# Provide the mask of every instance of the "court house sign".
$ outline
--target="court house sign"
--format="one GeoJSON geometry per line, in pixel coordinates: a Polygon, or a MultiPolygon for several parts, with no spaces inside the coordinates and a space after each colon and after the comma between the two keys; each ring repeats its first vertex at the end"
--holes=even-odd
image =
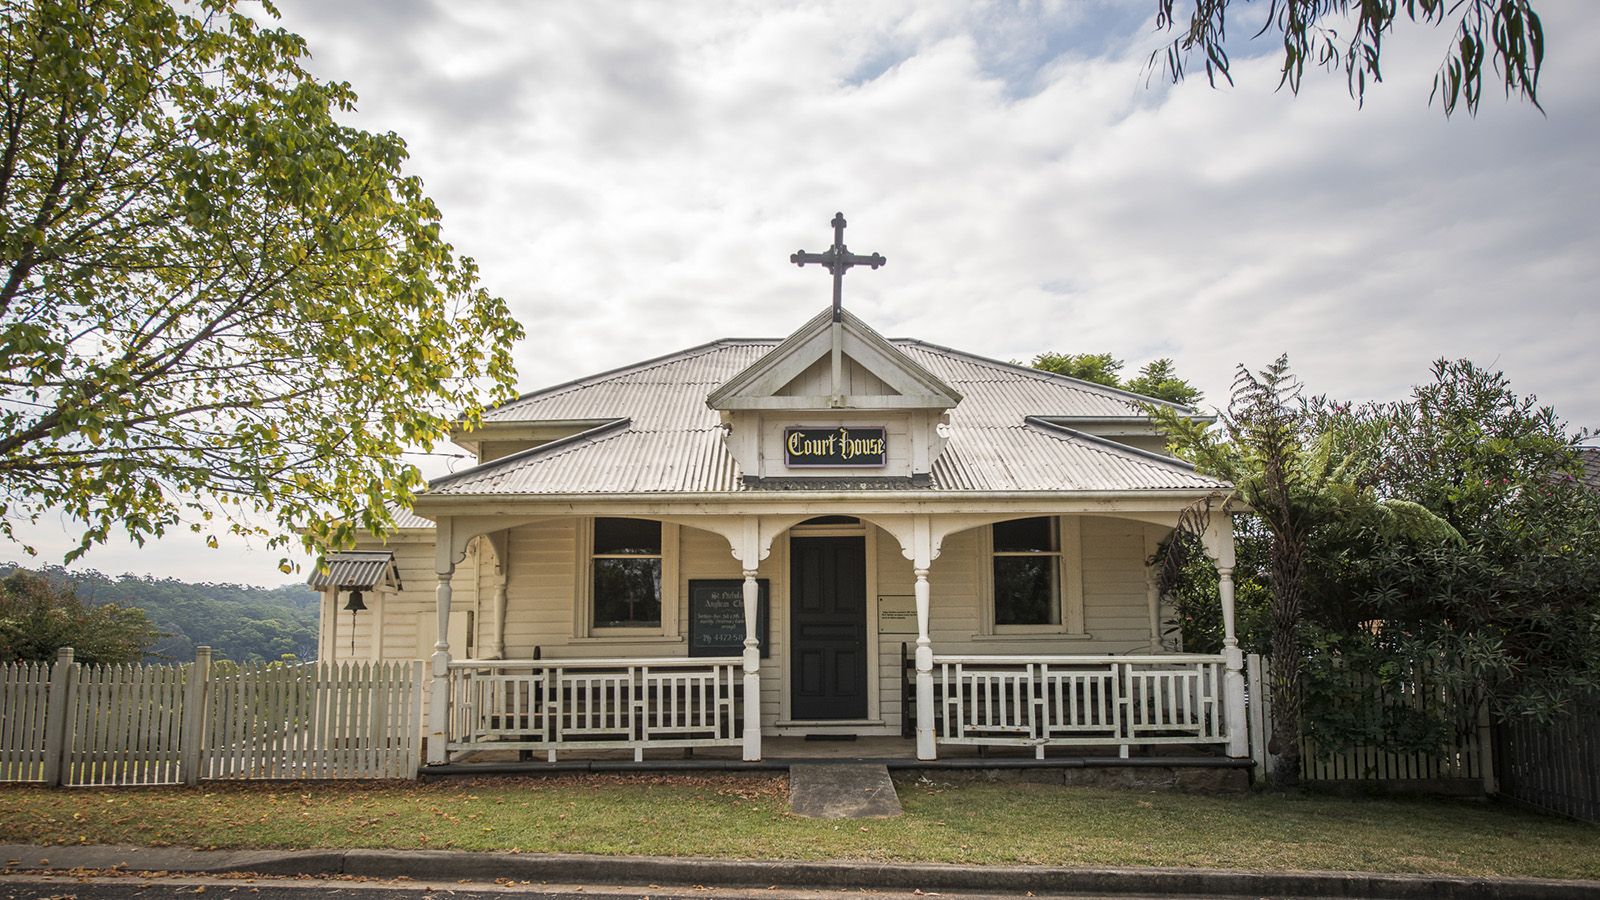
{"type": "Polygon", "coordinates": [[[871,466],[880,467],[886,464],[886,436],[884,427],[854,427],[843,426],[834,428],[814,428],[794,427],[786,428],[784,436],[785,460],[789,467],[852,467],[871,466]]]}

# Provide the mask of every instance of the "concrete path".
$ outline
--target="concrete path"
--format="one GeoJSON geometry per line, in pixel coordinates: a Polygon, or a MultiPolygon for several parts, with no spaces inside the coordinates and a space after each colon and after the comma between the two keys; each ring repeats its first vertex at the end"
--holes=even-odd
{"type": "Polygon", "coordinates": [[[899,816],[903,811],[895,788],[886,766],[879,764],[796,764],[790,768],[790,799],[792,811],[801,816],[821,818],[876,818],[899,816]]]}

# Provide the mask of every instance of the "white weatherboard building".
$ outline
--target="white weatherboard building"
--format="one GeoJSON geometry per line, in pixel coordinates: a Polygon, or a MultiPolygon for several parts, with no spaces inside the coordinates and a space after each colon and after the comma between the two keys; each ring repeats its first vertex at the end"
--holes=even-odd
{"type": "Polygon", "coordinates": [[[1219,657],[1177,653],[1163,635],[1165,612],[1148,561],[1187,508],[1230,489],[1169,456],[1133,394],[914,340],[889,340],[835,305],[783,340],[726,339],[534,392],[487,412],[482,428],[455,437],[479,459],[475,466],[432,482],[390,541],[329,560],[320,643],[323,659],[429,659],[428,762],[488,759],[499,749],[539,761],[630,749],[637,760],[684,754],[771,757],[803,736],[875,736],[909,760],[972,752],[973,745],[1039,758],[1101,749],[1246,755],[1242,659],[1233,642],[1232,543],[1225,516],[1216,516],[1203,539],[1218,565],[1229,650],[1219,657]],[[366,611],[346,613],[350,590],[361,590],[366,611]]]}

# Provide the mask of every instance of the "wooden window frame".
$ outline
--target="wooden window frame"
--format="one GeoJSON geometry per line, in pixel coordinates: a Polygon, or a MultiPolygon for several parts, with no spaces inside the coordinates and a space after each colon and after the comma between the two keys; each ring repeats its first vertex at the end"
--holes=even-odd
{"type": "MultiPolygon", "coordinates": [[[[1051,551],[1013,552],[995,552],[993,532],[995,522],[983,527],[979,548],[978,566],[982,598],[981,607],[980,636],[995,638],[1038,638],[1055,637],[1088,638],[1085,630],[1082,567],[1081,522],[1078,516],[1040,516],[1052,519],[1056,533],[1058,550],[1051,551]],[[1058,572],[1056,581],[1059,624],[996,624],[997,598],[994,581],[994,561],[997,556],[1036,557],[1046,555],[1055,556],[1058,572]]],[[[1037,518],[1032,515],[1017,518],[1037,518]]]]}
{"type": "Polygon", "coordinates": [[[680,638],[679,609],[679,528],[676,524],[635,516],[589,517],[578,518],[576,565],[576,599],[573,637],[596,641],[643,641],[675,640],[680,638]],[[597,626],[594,620],[594,560],[611,558],[624,559],[661,559],[661,624],[655,627],[597,626]],[[594,531],[596,518],[631,518],[659,522],[661,529],[661,546],[659,554],[594,554],[594,531]]]}

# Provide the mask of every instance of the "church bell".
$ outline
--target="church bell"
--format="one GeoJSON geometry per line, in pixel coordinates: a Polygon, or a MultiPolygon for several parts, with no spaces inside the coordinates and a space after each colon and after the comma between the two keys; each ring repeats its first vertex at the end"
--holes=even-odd
{"type": "Polygon", "coordinates": [[[356,651],[355,621],[357,612],[368,609],[363,600],[363,592],[358,589],[348,589],[347,602],[344,609],[351,612],[352,616],[351,633],[351,654],[353,658],[356,651]]]}

